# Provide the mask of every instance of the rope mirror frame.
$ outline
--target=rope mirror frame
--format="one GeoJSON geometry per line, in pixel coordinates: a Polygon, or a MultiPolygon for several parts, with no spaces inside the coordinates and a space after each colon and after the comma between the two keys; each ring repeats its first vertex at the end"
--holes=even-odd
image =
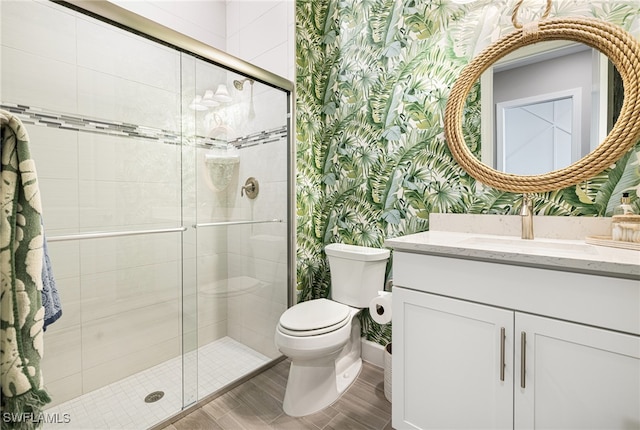
{"type": "Polygon", "coordinates": [[[520,2],[514,10],[513,21],[517,30],[501,38],[486,48],[466,65],[452,88],[445,108],[444,129],[446,141],[453,156],[463,169],[480,182],[500,190],[519,193],[541,193],[568,187],[589,179],[614,164],[640,140],[640,44],[632,35],[616,25],[598,19],[577,17],[547,19],[518,26],[515,19],[520,2]],[[462,128],[462,118],[467,97],[473,86],[483,73],[498,60],[521,47],[548,40],[569,40],[583,43],[598,50],[608,57],[621,75],[624,91],[624,98],[619,117],[610,132],[594,151],[567,167],[543,174],[525,176],[502,172],[494,169],[478,160],[465,143],[462,128]]]}

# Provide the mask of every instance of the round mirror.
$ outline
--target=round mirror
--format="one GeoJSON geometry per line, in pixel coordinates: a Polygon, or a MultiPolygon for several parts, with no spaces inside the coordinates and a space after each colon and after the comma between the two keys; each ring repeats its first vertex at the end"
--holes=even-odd
{"type": "MultiPolygon", "coordinates": [[[[487,48],[470,62],[463,70],[451,91],[445,113],[445,136],[454,158],[471,175],[481,182],[505,191],[528,193],[549,191],[570,186],[590,178],[613,164],[640,139],[640,122],[637,117],[640,106],[639,82],[640,78],[640,45],[635,38],[617,26],[599,20],[583,18],[557,18],[533,23],[502,38],[487,48]],[[555,41],[557,46],[568,45],[564,41],[574,42],[574,50],[582,51],[575,43],[583,44],[588,48],[593,48],[607,57],[619,73],[624,90],[623,101],[619,116],[609,133],[605,134],[606,124],[602,130],[591,126],[593,119],[585,119],[596,136],[605,136],[598,146],[599,138],[589,138],[588,151],[579,140],[570,152],[562,157],[564,164],[551,165],[537,170],[521,170],[522,173],[512,173],[494,168],[493,160],[497,158],[497,150],[490,156],[483,154],[483,162],[475,157],[465,143],[462,131],[462,116],[468,94],[484,73],[508,55],[524,47],[538,48],[545,41],[555,41]]],[[[483,133],[483,152],[487,151],[487,136],[483,133]]],[[[524,159],[526,164],[533,164],[529,155],[524,159]]],[[[537,106],[533,109],[547,109],[547,106],[537,106]]],[[[541,147],[534,147],[532,152],[541,151],[541,147]]],[[[482,86],[483,97],[488,90],[482,86]]],[[[589,49],[588,56],[595,55],[589,49]]],[[[602,61],[598,67],[604,68],[602,61]]]]}

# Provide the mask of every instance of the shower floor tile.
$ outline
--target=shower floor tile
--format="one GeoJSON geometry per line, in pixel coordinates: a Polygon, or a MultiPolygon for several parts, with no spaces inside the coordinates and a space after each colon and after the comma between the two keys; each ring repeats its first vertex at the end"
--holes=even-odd
{"type": "MultiPolygon", "coordinates": [[[[45,410],[44,418],[48,421],[44,426],[44,430],[101,430],[105,429],[129,430],[138,430],[150,427],[179,412],[182,408],[182,377],[183,373],[182,356],[170,360],[87,394],[45,410]],[[153,403],[145,403],[144,397],[155,391],[163,391],[165,396],[153,403]]],[[[185,355],[185,369],[195,369],[198,365],[198,394],[201,398],[223,387],[271,360],[267,357],[240,343],[229,337],[224,337],[185,355]]],[[[196,401],[195,395],[186,393],[188,403],[196,401]]]]}

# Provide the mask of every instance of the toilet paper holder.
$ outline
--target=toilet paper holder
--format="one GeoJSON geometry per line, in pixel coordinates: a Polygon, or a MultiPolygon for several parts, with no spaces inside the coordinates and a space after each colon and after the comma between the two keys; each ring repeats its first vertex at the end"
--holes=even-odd
{"type": "Polygon", "coordinates": [[[377,296],[372,299],[369,305],[369,312],[373,321],[379,324],[387,324],[391,322],[392,316],[392,293],[385,291],[379,291],[377,296]]]}
{"type": "MultiPolygon", "coordinates": [[[[393,286],[393,281],[394,280],[390,279],[385,283],[384,290],[378,293],[382,294],[387,293],[391,293],[391,290],[393,286]]],[[[380,305],[381,304],[376,304],[376,312],[378,315],[382,315],[385,311],[384,306],[380,305]]]]}

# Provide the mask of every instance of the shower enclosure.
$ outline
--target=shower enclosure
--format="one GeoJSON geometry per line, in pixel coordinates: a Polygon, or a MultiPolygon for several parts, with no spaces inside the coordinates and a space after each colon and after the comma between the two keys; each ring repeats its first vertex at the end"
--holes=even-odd
{"type": "Polygon", "coordinates": [[[42,364],[45,385],[53,400],[45,412],[45,428],[82,429],[142,429],[155,425],[274,362],[281,356],[272,342],[277,320],[292,301],[293,263],[291,93],[292,83],[104,2],[87,2],[91,15],[67,3],[24,0],[1,2],[2,52],[1,108],[19,117],[26,126],[37,169],[44,210],[43,219],[54,271],[63,306],[63,316],[44,333],[45,354],[42,364]]]}

